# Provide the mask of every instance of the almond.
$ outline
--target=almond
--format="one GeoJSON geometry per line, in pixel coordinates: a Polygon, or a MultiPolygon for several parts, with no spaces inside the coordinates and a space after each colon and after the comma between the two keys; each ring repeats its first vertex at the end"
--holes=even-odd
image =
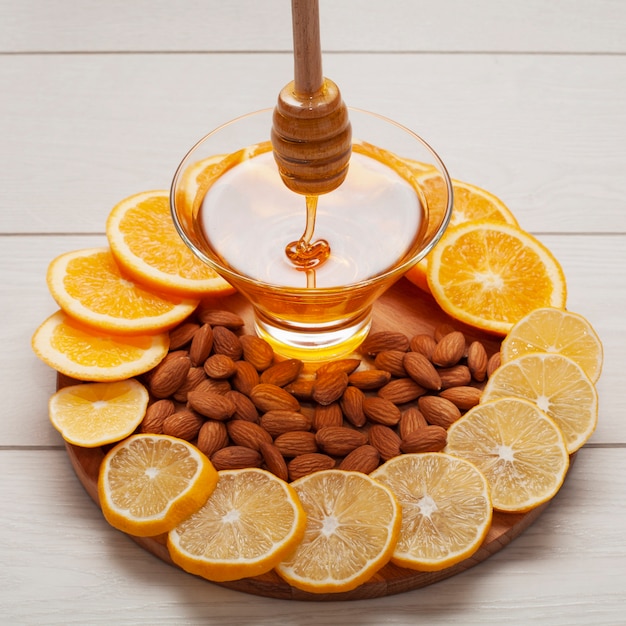
{"type": "Polygon", "coordinates": [[[347,421],[356,427],[361,427],[366,424],[367,419],[363,409],[363,403],[365,399],[364,393],[356,387],[348,386],[345,391],[340,401],[340,406],[347,421]]]}
{"type": "Polygon", "coordinates": [[[400,445],[401,451],[405,453],[438,452],[444,449],[447,441],[447,433],[444,427],[436,425],[430,425],[413,431],[403,439],[400,445]]]}
{"type": "Polygon", "coordinates": [[[434,366],[428,358],[423,354],[419,352],[406,352],[403,361],[404,368],[409,376],[416,382],[424,388],[432,390],[439,390],[441,387],[441,379],[439,374],[434,366]]]}
{"type": "Polygon", "coordinates": [[[169,350],[177,350],[187,345],[192,339],[195,333],[200,328],[199,324],[192,322],[183,322],[169,332],[169,350]]]}
{"type": "Polygon", "coordinates": [[[215,393],[221,395],[225,395],[232,389],[228,380],[213,379],[206,377],[196,385],[191,391],[196,391],[204,393],[215,393]]]}
{"type": "Polygon", "coordinates": [[[292,382],[299,376],[303,366],[303,362],[298,359],[288,359],[278,362],[261,373],[259,382],[272,384],[283,387],[292,382]]]}
{"type": "Polygon", "coordinates": [[[378,391],[378,395],[396,404],[402,404],[413,401],[418,397],[426,393],[426,389],[418,384],[411,378],[400,378],[391,381],[378,391]]]}
{"type": "Polygon", "coordinates": [[[207,379],[207,377],[202,367],[191,367],[189,370],[185,380],[181,386],[176,391],[173,395],[174,400],[179,402],[186,403],[188,392],[207,379]]]}
{"type": "Polygon", "coordinates": [[[313,392],[314,380],[309,379],[300,378],[285,386],[284,389],[300,401],[311,401],[313,392]]]}
{"type": "Polygon", "coordinates": [[[369,390],[378,389],[388,383],[391,378],[391,374],[389,371],[380,369],[370,369],[357,371],[348,376],[348,383],[362,390],[369,390]]]}
{"type": "Polygon", "coordinates": [[[276,385],[265,383],[260,383],[251,389],[250,396],[251,400],[260,411],[265,412],[276,410],[285,410],[298,411],[300,407],[299,401],[282,388],[276,385]]]}
{"type": "Polygon", "coordinates": [[[166,398],[172,395],[185,381],[188,373],[191,367],[191,362],[189,357],[185,355],[181,355],[173,358],[166,358],[152,370],[149,379],[149,389],[152,395],[157,398],[166,398]]]}
{"type": "Polygon", "coordinates": [[[225,395],[232,400],[235,406],[235,411],[232,417],[235,419],[239,419],[252,422],[259,422],[259,414],[257,408],[248,396],[236,390],[231,390],[225,395]]]}
{"type": "Polygon", "coordinates": [[[418,401],[418,406],[427,421],[431,425],[437,425],[446,429],[461,416],[460,410],[451,401],[439,396],[422,396],[418,401]]]}
{"type": "Polygon", "coordinates": [[[207,376],[216,379],[227,379],[235,373],[237,369],[235,362],[232,358],[224,354],[213,354],[205,360],[203,368],[207,376]]]}
{"type": "Polygon", "coordinates": [[[385,461],[397,456],[401,453],[400,447],[401,439],[393,429],[387,426],[379,424],[374,424],[369,430],[368,434],[369,442],[378,452],[381,458],[385,461]]]}
{"type": "Polygon", "coordinates": [[[399,432],[401,439],[403,439],[414,430],[427,426],[428,423],[423,415],[416,406],[411,406],[402,413],[399,425],[399,432]]]}
{"type": "Polygon", "coordinates": [[[168,399],[160,399],[148,406],[145,414],[140,426],[141,433],[162,434],[163,423],[165,419],[176,411],[175,403],[168,399]]]}
{"type": "Polygon", "coordinates": [[[281,434],[274,440],[274,444],[285,457],[294,457],[303,454],[317,452],[318,448],[314,433],[305,431],[292,431],[281,434]]]}
{"type": "Polygon", "coordinates": [[[442,389],[446,389],[451,387],[467,385],[471,382],[471,374],[469,369],[466,365],[458,364],[451,367],[438,369],[438,372],[441,379],[442,389]]]}
{"type": "Polygon", "coordinates": [[[271,437],[276,437],[284,433],[292,431],[308,431],[311,427],[311,419],[300,412],[288,410],[273,410],[265,413],[260,419],[260,426],[268,432],[271,437]]]}
{"type": "Polygon", "coordinates": [[[296,457],[288,463],[288,471],[290,480],[292,481],[317,471],[321,471],[333,468],[335,465],[335,460],[330,456],[320,453],[307,453],[296,457]]]}
{"type": "Polygon", "coordinates": [[[387,350],[378,353],[374,360],[374,365],[379,369],[386,370],[393,376],[400,378],[406,377],[407,375],[403,363],[405,352],[397,350],[387,350]]]}
{"type": "Polygon", "coordinates": [[[487,376],[490,377],[495,371],[495,370],[499,368],[501,364],[501,352],[496,352],[489,358],[487,368],[487,376]]]}
{"type": "Polygon", "coordinates": [[[222,421],[230,418],[235,413],[235,404],[229,397],[215,392],[207,392],[197,389],[188,392],[188,406],[202,415],[208,418],[222,421]]]}
{"type": "Polygon", "coordinates": [[[336,427],[331,426],[320,429],[315,435],[315,440],[319,448],[324,452],[333,456],[345,456],[358,447],[366,444],[368,439],[366,434],[354,429],[340,426],[336,427]]]}
{"type": "Polygon", "coordinates": [[[431,335],[425,334],[417,334],[410,339],[410,351],[420,353],[430,360],[437,343],[431,335]]]}
{"type": "Polygon", "coordinates": [[[381,332],[370,333],[361,345],[359,351],[363,354],[374,356],[380,352],[388,350],[397,350],[405,352],[409,347],[409,340],[403,333],[390,331],[379,331],[381,332]]]}
{"type": "Polygon", "coordinates": [[[287,465],[283,456],[275,445],[268,443],[262,443],[260,449],[264,462],[268,470],[283,480],[288,481],[289,479],[289,475],[287,465]]]}
{"type": "Polygon", "coordinates": [[[440,396],[450,401],[462,410],[467,410],[479,404],[481,396],[481,392],[478,388],[470,386],[458,386],[443,390],[440,394],[440,396]]]}
{"type": "Polygon", "coordinates": [[[268,432],[262,427],[256,423],[243,420],[231,420],[226,424],[228,435],[234,444],[260,451],[261,443],[272,443],[272,438],[268,432]]]}
{"type": "Polygon", "coordinates": [[[249,396],[252,390],[259,382],[259,375],[255,367],[249,362],[239,360],[241,361],[236,361],[236,371],[230,379],[233,388],[249,396]]]}
{"type": "Polygon", "coordinates": [[[335,372],[331,371],[326,371],[316,376],[313,386],[313,391],[312,396],[314,400],[323,405],[329,404],[341,398],[348,385],[348,376],[345,372],[339,371],[335,372]]]}
{"type": "Polygon", "coordinates": [[[356,471],[368,474],[378,467],[380,460],[380,454],[376,448],[368,444],[356,448],[343,459],[339,465],[339,469],[346,471],[356,471]]]}
{"type": "Polygon", "coordinates": [[[456,330],[451,324],[447,323],[442,323],[435,327],[433,334],[434,338],[437,343],[446,335],[456,331],[456,330]]]}
{"type": "Polygon", "coordinates": [[[203,365],[204,361],[208,358],[212,350],[214,338],[213,335],[213,330],[209,324],[204,324],[194,333],[189,350],[189,356],[194,367],[203,365]]]}
{"type": "Polygon", "coordinates": [[[368,419],[376,423],[391,426],[396,425],[400,421],[401,413],[400,409],[393,403],[389,400],[381,397],[366,397],[363,402],[363,410],[368,419]]]}
{"type": "Polygon", "coordinates": [[[203,423],[204,419],[196,413],[185,408],[170,415],[163,421],[162,432],[163,434],[190,441],[196,438],[203,423]]]}
{"type": "Polygon", "coordinates": [[[315,431],[317,431],[324,427],[333,426],[343,426],[343,413],[341,407],[336,401],[328,405],[316,405],[314,411],[312,426],[315,431]]]}
{"type": "Polygon", "coordinates": [[[244,326],[244,320],[237,314],[227,310],[208,308],[203,308],[201,307],[198,312],[198,317],[203,324],[209,324],[212,326],[221,326],[235,330],[244,326]]]}
{"type": "Polygon", "coordinates": [[[196,447],[209,458],[218,450],[228,445],[229,439],[226,426],[223,422],[212,420],[206,420],[201,427],[198,433],[196,447]]]}
{"type": "Polygon", "coordinates": [[[257,451],[243,446],[229,445],[218,450],[209,458],[217,471],[225,470],[240,469],[250,467],[259,467],[262,462],[262,455],[257,451]]]}
{"type": "Polygon", "coordinates": [[[453,331],[443,336],[436,346],[432,354],[432,362],[436,365],[443,367],[450,367],[458,363],[465,353],[466,349],[466,343],[464,335],[459,331],[453,331]]]}
{"type": "Polygon", "coordinates": [[[224,354],[230,357],[235,361],[239,360],[242,356],[243,352],[243,348],[240,339],[233,331],[226,327],[217,325],[219,326],[213,326],[213,351],[217,354],[224,354]]]}
{"type": "Polygon", "coordinates": [[[317,374],[325,373],[329,371],[340,371],[349,375],[357,369],[361,364],[361,358],[345,358],[327,362],[320,366],[317,370],[317,374]]]}
{"type": "Polygon", "coordinates": [[[485,380],[487,371],[488,359],[487,353],[482,343],[478,341],[474,341],[468,346],[467,361],[467,365],[470,371],[471,375],[476,381],[481,382],[485,380]]]}
{"type": "Polygon", "coordinates": [[[262,371],[270,367],[274,359],[274,351],[270,344],[262,338],[255,335],[242,335],[240,337],[243,353],[243,358],[254,366],[257,371],[262,371]]]}

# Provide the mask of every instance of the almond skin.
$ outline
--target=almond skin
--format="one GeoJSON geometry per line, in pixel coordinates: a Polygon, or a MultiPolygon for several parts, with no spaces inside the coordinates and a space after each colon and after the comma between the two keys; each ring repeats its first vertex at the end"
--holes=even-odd
{"type": "Polygon", "coordinates": [[[358,447],[366,444],[368,439],[364,433],[351,428],[330,426],[320,429],[315,435],[315,440],[319,448],[324,452],[333,456],[345,456],[358,447]]]}
{"type": "Polygon", "coordinates": [[[166,358],[158,365],[153,369],[149,378],[149,389],[152,395],[156,398],[167,398],[176,392],[178,388],[182,386],[186,380],[189,371],[191,367],[191,361],[189,357],[182,354],[173,358],[166,358]]]}
{"type": "Polygon", "coordinates": [[[335,462],[333,458],[327,455],[320,453],[308,453],[297,456],[288,463],[288,467],[289,479],[292,481],[314,472],[334,468],[335,462]]]}
{"type": "Polygon", "coordinates": [[[195,412],[185,409],[183,409],[170,415],[164,420],[162,428],[163,434],[168,435],[189,441],[195,440],[205,420],[195,412]]]}
{"type": "Polygon", "coordinates": [[[260,411],[265,412],[276,410],[283,410],[298,411],[300,407],[299,401],[282,388],[276,385],[265,383],[260,383],[251,389],[250,396],[251,400],[260,411]]]}
{"type": "Polygon", "coordinates": [[[226,426],[223,422],[212,420],[207,420],[201,427],[198,434],[196,444],[198,448],[202,452],[209,458],[218,450],[228,445],[229,439],[226,426]]]}
{"type": "Polygon", "coordinates": [[[265,340],[255,335],[242,335],[240,337],[243,353],[243,358],[254,366],[257,371],[261,371],[265,370],[271,366],[274,359],[274,351],[270,344],[265,340]]]}
{"type": "Polygon", "coordinates": [[[445,429],[461,417],[460,410],[451,401],[439,396],[422,396],[418,401],[419,410],[420,410],[430,425],[438,425],[445,429]]]}
{"type": "Polygon", "coordinates": [[[273,365],[261,373],[260,378],[260,383],[268,383],[283,387],[294,381],[299,375],[303,366],[303,361],[296,359],[286,359],[273,365]]]}
{"type": "Polygon", "coordinates": [[[380,369],[371,369],[353,372],[348,378],[348,383],[362,390],[371,390],[378,389],[388,383],[391,378],[391,374],[389,371],[380,369]]]}
{"type": "Polygon", "coordinates": [[[350,386],[346,388],[346,389],[340,401],[340,406],[347,421],[357,428],[365,425],[367,418],[363,410],[363,405],[365,398],[364,394],[360,389],[350,386]]]}
{"type": "Polygon", "coordinates": [[[361,359],[357,358],[346,358],[333,361],[327,362],[322,365],[317,369],[317,373],[320,374],[330,371],[334,372],[339,371],[343,372],[349,375],[357,369],[361,364],[361,359]]]}
{"type": "Polygon", "coordinates": [[[479,404],[481,396],[481,391],[475,387],[467,386],[457,386],[441,391],[440,396],[450,401],[454,404],[461,410],[467,410],[479,404]]]}
{"type": "Polygon", "coordinates": [[[401,439],[403,439],[414,430],[427,426],[428,423],[423,415],[416,406],[412,406],[403,411],[399,425],[399,432],[401,439]]]}
{"type": "Polygon", "coordinates": [[[141,433],[162,434],[163,423],[166,418],[176,412],[175,404],[169,399],[160,399],[148,406],[140,427],[141,433]]]}
{"type": "Polygon", "coordinates": [[[466,349],[466,344],[464,334],[458,331],[453,331],[443,336],[436,346],[431,357],[433,363],[441,367],[450,367],[458,363],[465,353],[466,349]]]}
{"type": "Polygon", "coordinates": [[[393,403],[385,398],[377,397],[366,397],[363,402],[363,410],[368,419],[374,422],[389,426],[394,426],[400,421],[401,415],[400,409],[393,403]]]}
{"type": "Polygon", "coordinates": [[[198,317],[202,324],[209,324],[212,326],[222,326],[234,330],[238,329],[244,326],[244,320],[237,314],[227,310],[201,307],[198,312],[198,317]]]}
{"type": "Polygon", "coordinates": [[[420,353],[430,360],[437,343],[431,335],[425,334],[417,334],[411,338],[409,346],[411,351],[420,353]]]}
{"type": "Polygon", "coordinates": [[[336,401],[328,405],[316,405],[314,412],[312,426],[313,430],[317,431],[324,427],[333,426],[343,426],[343,413],[341,407],[336,401]]]}
{"type": "Polygon", "coordinates": [[[501,352],[496,352],[489,358],[487,368],[487,376],[490,377],[501,364],[501,352]]]}
{"type": "Polygon", "coordinates": [[[474,341],[468,346],[467,365],[473,378],[480,383],[485,380],[487,373],[488,358],[487,353],[482,343],[478,341],[474,341]]]}
{"type": "Polygon", "coordinates": [[[260,426],[272,437],[276,437],[284,433],[292,431],[308,431],[311,427],[311,419],[300,412],[285,410],[273,410],[265,413],[260,419],[260,426]]]}
{"type": "Polygon", "coordinates": [[[189,350],[189,356],[194,367],[203,365],[204,361],[209,357],[213,346],[213,330],[209,324],[204,324],[194,333],[189,350]]]}
{"type": "Polygon", "coordinates": [[[471,382],[471,374],[469,369],[466,365],[458,364],[450,367],[437,369],[441,379],[442,389],[446,389],[452,387],[467,385],[471,382]]]}
{"type": "Polygon", "coordinates": [[[208,378],[202,367],[191,367],[189,370],[185,380],[181,386],[176,391],[173,395],[174,400],[184,403],[187,401],[187,395],[189,391],[193,389],[202,382],[208,378]]]}
{"type": "Polygon", "coordinates": [[[207,376],[216,379],[227,379],[235,373],[237,368],[234,360],[225,354],[213,354],[205,360],[203,368],[207,376]]]}
{"type": "Polygon", "coordinates": [[[259,374],[255,367],[247,361],[238,360],[240,361],[236,361],[236,371],[230,379],[233,388],[249,396],[254,387],[259,384],[259,374]]]}
{"type": "Polygon", "coordinates": [[[264,462],[268,470],[283,480],[288,481],[289,479],[289,475],[287,465],[283,456],[275,445],[267,443],[262,443],[260,449],[264,462]]]}
{"type": "Polygon", "coordinates": [[[190,343],[196,331],[199,329],[200,325],[194,322],[185,322],[180,324],[169,332],[169,336],[170,342],[169,347],[170,351],[182,348],[190,343]]]}
{"type": "Polygon", "coordinates": [[[339,465],[339,469],[346,471],[356,471],[368,474],[378,467],[380,463],[380,455],[377,449],[371,445],[367,444],[357,448],[351,452],[343,459],[339,465]]]}
{"type": "Polygon", "coordinates": [[[262,462],[262,456],[258,451],[242,446],[231,445],[222,448],[216,451],[210,458],[210,459],[216,470],[237,469],[242,469],[248,467],[259,467],[262,462]]]}
{"type": "Polygon", "coordinates": [[[390,331],[382,331],[380,332],[370,333],[361,345],[359,351],[363,354],[374,356],[380,352],[388,350],[397,350],[405,352],[409,349],[409,340],[403,333],[390,331]]]}
{"type": "Polygon", "coordinates": [[[243,348],[240,339],[233,331],[226,327],[217,325],[219,326],[213,326],[213,351],[217,354],[224,354],[236,361],[242,358],[243,348]]]}
{"type": "Polygon", "coordinates": [[[403,404],[414,400],[425,393],[426,389],[410,378],[406,377],[393,380],[377,391],[379,396],[395,404],[403,404]]]}
{"type": "Polygon", "coordinates": [[[202,415],[208,418],[222,421],[230,418],[235,412],[235,405],[229,397],[215,392],[206,392],[196,389],[188,393],[188,406],[202,415]]]}
{"type": "Polygon", "coordinates": [[[247,447],[255,450],[260,451],[262,443],[272,443],[272,438],[268,432],[261,426],[252,422],[241,420],[231,420],[226,424],[228,435],[234,444],[247,447]]]}
{"type": "Polygon", "coordinates": [[[403,361],[404,368],[409,376],[417,383],[424,388],[432,390],[439,390],[442,384],[440,376],[433,364],[426,356],[419,352],[406,352],[403,361]]]}
{"type": "Polygon", "coordinates": [[[403,378],[407,376],[407,374],[403,364],[403,360],[406,353],[398,350],[386,350],[377,354],[374,360],[374,364],[376,368],[388,371],[393,376],[399,378],[403,378]]]}
{"type": "Polygon", "coordinates": [[[313,453],[319,451],[314,433],[305,431],[291,431],[280,435],[274,440],[274,444],[279,450],[284,457],[295,457],[304,454],[313,453]]]}
{"type": "Polygon", "coordinates": [[[339,371],[335,372],[331,371],[327,371],[320,374],[318,373],[314,382],[312,396],[314,400],[323,405],[327,405],[340,399],[348,385],[348,375],[344,372],[339,371]]]}
{"type": "Polygon", "coordinates": [[[436,425],[431,425],[415,430],[405,437],[400,444],[400,450],[404,453],[437,452],[443,450],[447,441],[447,432],[443,427],[436,425]]]}
{"type": "Polygon", "coordinates": [[[239,419],[257,423],[259,420],[259,414],[256,407],[248,396],[236,390],[231,390],[225,394],[235,405],[235,411],[232,416],[235,419],[239,419]]]}
{"type": "Polygon", "coordinates": [[[370,444],[378,451],[381,458],[385,461],[397,456],[401,453],[400,447],[401,439],[392,428],[379,424],[374,424],[369,430],[368,435],[370,444]]]}

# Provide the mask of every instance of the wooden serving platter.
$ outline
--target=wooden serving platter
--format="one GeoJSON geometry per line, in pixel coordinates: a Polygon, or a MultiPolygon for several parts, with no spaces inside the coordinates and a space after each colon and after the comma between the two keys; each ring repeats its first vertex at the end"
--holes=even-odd
{"type": "MultiPolygon", "coordinates": [[[[273,572],[251,578],[215,584],[250,594],[282,599],[317,601],[330,601],[375,598],[404,592],[427,586],[460,573],[482,562],[501,550],[511,541],[522,533],[541,515],[549,503],[545,503],[525,514],[514,514],[494,513],[491,529],[479,550],[471,557],[452,567],[436,572],[420,572],[388,564],[366,582],[353,591],[331,594],[313,594],[293,588],[273,572]]],[[[441,311],[432,298],[403,278],[379,299],[374,308],[373,330],[395,330],[403,332],[409,337],[417,333],[432,332],[439,324],[447,323],[464,332],[468,339],[477,339],[483,342],[489,354],[499,350],[499,339],[464,326],[448,317],[441,311]]],[[[67,452],[77,476],[91,498],[98,504],[97,484],[99,467],[106,451],[101,448],[89,449],[66,444],[67,452]]],[[[175,567],[169,556],[166,544],[166,535],[146,538],[131,537],[137,544],[163,561],[175,567]]],[[[252,311],[243,297],[236,295],[215,302],[216,306],[236,312],[245,319],[247,332],[252,332],[252,311]]],[[[58,386],[63,386],[69,382],[59,377],[58,386]]]]}

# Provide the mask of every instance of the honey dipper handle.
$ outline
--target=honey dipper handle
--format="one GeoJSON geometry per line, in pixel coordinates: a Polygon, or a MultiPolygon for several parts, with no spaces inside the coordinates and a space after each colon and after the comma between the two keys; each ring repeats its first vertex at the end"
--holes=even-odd
{"type": "Polygon", "coordinates": [[[319,12],[318,0],[292,0],[292,15],[294,58],[294,86],[296,94],[313,94],[319,91],[323,84],[322,61],[320,37],[319,12]]]}

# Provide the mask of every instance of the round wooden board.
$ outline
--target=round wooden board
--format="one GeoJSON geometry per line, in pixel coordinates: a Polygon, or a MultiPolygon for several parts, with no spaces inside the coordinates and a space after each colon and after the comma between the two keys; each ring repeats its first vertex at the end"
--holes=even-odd
{"type": "MultiPolygon", "coordinates": [[[[549,502],[525,514],[512,514],[494,513],[491,529],[481,547],[473,556],[454,566],[437,572],[419,572],[388,564],[368,581],[352,591],[334,594],[313,594],[293,588],[273,572],[259,576],[225,583],[216,583],[228,588],[252,594],[281,599],[316,601],[331,601],[373,598],[395,594],[427,586],[460,573],[480,563],[499,551],[531,525],[542,514],[549,502]]],[[[469,339],[478,339],[482,341],[490,354],[498,350],[500,343],[498,339],[462,325],[446,316],[439,308],[432,298],[403,278],[387,292],[375,305],[372,330],[399,330],[410,336],[418,333],[429,332],[442,323],[447,323],[464,332],[469,339]]],[[[66,444],[67,451],[77,476],[91,498],[98,504],[97,484],[99,468],[105,452],[102,448],[88,449],[66,444]]],[[[215,306],[236,312],[245,319],[247,331],[252,333],[253,323],[252,311],[246,300],[237,294],[215,302],[215,306]]],[[[175,567],[169,556],[166,544],[166,535],[146,538],[131,537],[136,543],[165,562],[175,567]]],[[[58,387],[64,386],[70,382],[59,376],[58,387]]]]}

